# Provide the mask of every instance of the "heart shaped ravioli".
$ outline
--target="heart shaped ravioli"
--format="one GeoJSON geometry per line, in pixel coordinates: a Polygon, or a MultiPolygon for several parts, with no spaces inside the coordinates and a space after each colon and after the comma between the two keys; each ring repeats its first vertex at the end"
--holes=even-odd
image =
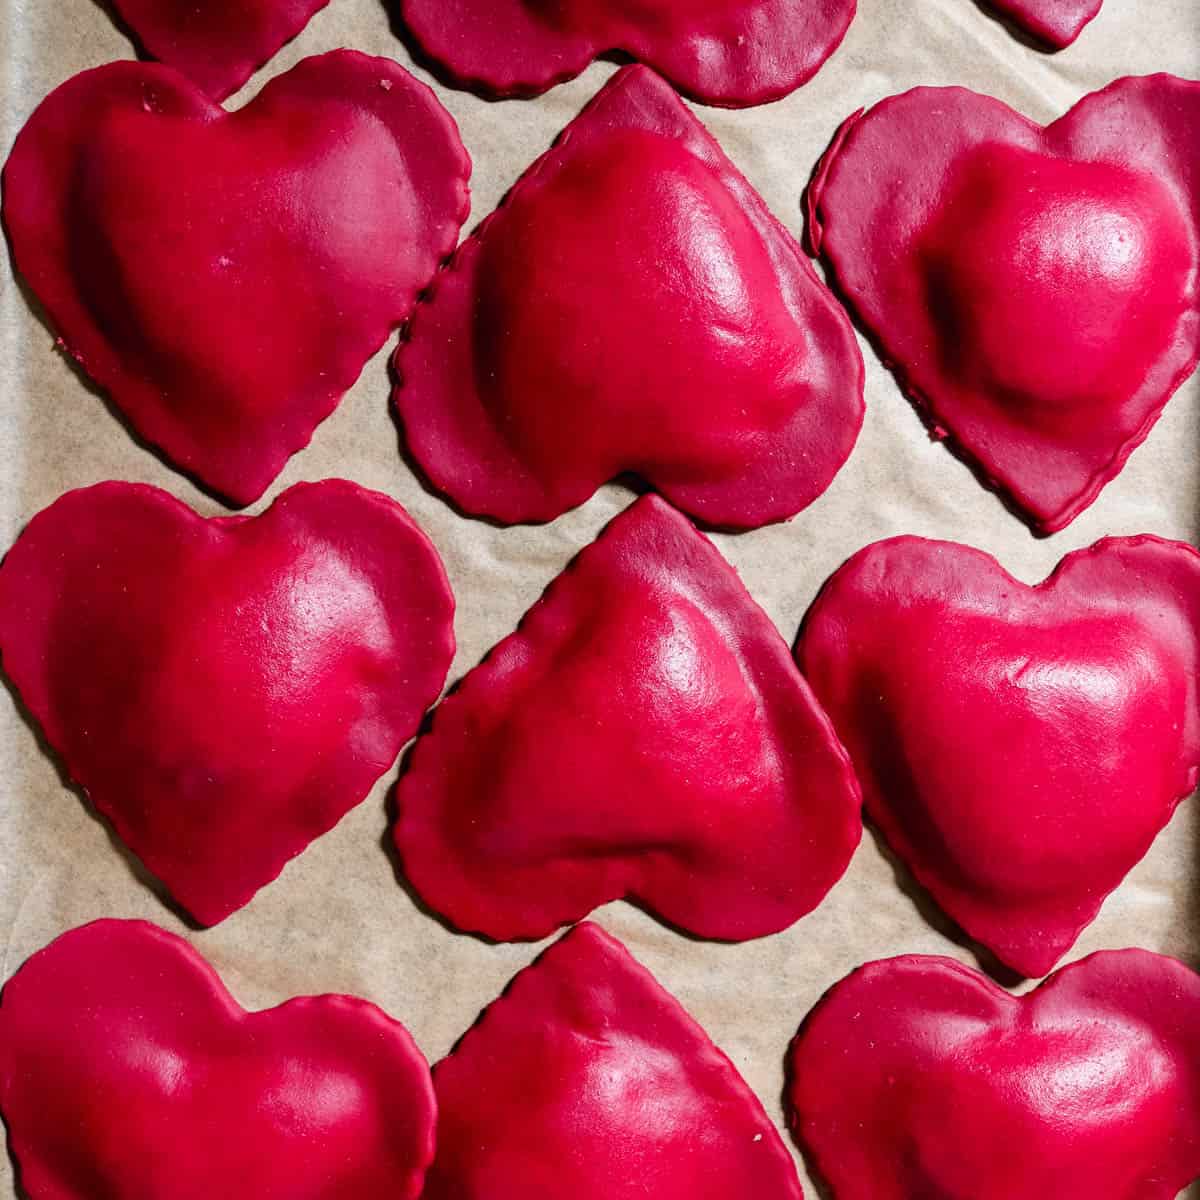
{"type": "Polygon", "coordinates": [[[815,907],[844,871],[861,835],[859,790],[844,752],[775,629],[710,542],[656,496],[648,496],[616,518],[549,587],[515,632],[496,646],[436,711],[431,730],[420,738],[398,787],[395,839],[406,873],[424,900],[458,927],[502,940],[540,938],[611,900],[628,897],[676,925],[702,937],[741,940],[781,930],[815,907]]]}
{"type": "Polygon", "coordinates": [[[197,920],[211,925],[243,905],[313,839],[332,827],[391,765],[444,683],[453,652],[453,600],[437,551],[398,504],[348,482],[293,486],[261,517],[204,520],[166,493],[142,485],[109,483],[69,493],[34,518],[0,566],[0,646],[5,670],[68,771],[124,841],[197,920]]]}
{"type": "Polygon", "coordinates": [[[399,0],[402,16],[424,53],[461,84],[493,96],[534,95],[579,74],[596,57],[616,50],[647,63],[682,91],[705,103],[735,107],[758,104],[784,96],[812,77],[841,42],[854,15],[857,0],[399,0]]]}
{"type": "Polygon", "coordinates": [[[143,47],[152,56],[186,75],[214,100],[221,100],[241,86],[249,76],[303,29],[313,15],[327,4],[329,0],[207,0],[201,5],[192,0],[112,0],[117,11],[143,47]]]}
{"type": "Polygon", "coordinates": [[[411,451],[432,482],[466,511],[508,522],[550,520],[587,499],[602,483],[626,471],[640,475],[682,509],[711,524],[745,527],[788,518],[820,495],[848,456],[862,422],[863,365],[848,321],[787,233],[671,89],[644,67],[619,72],[454,257],[414,316],[408,341],[398,352],[396,400],[411,451]]]}
{"type": "Polygon", "coordinates": [[[175,71],[155,64],[117,63],[75,76],[44,100],[18,137],[4,172],[4,219],[17,265],[42,304],[68,352],[128,418],[134,430],[211,490],[240,504],[255,500],[331,411],[393,329],[407,317],[419,293],[453,245],[466,214],[469,163],[452,121],[428,88],[390,61],[343,50],[306,61],[268,83],[251,105],[228,114],[175,71]]]}
{"type": "Polygon", "coordinates": [[[1032,589],[1012,578],[989,555],[960,545],[903,537],[868,546],[832,576],[807,616],[797,648],[798,662],[841,736],[858,770],[868,812],[891,846],[947,913],[1010,966],[1030,976],[1042,976],[1062,956],[1196,784],[1200,752],[1200,644],[1200,554],[1188,546],[1145,536],[1109,539],[1066,557],[1047,581],[1032,589]]]}
{"type": "Polygon", "coordinates": [[[146,922],[103,920],[68,932],[28,961],[5,987],[0,1012],[0,1102],[24,1191],[33,1200],[213,1200],[217,1197],[255,1197],[259,1200],[347,1200],[370,1197],[416,1200],[434,1149],[435,1104],[427,1064],[404,1028],[370,1003],[343,995],[298,998],[269,1011],[247,1013],[231,997],[209,965],[182,940],[146,922]]]}
{"type": "Polygon", "coordinates": [[[909,956],[868,964],[832,988],[803,1025],[791,1049],[788,1093],[794,1132],[829,1185],[834,1200],[1097,1200],[1173,1200],[1200,1172],[1200,977],[1173,959],[1139,950],[1103,951],[1061,970],[1028,996],[1012,997],[978,973],[946,958],[909,956]]]}
{"type": "Polygon", "coordinates": [[[1197,207],[1200,203],[1200,159],[1193,153],[1200,131],[1200,84],[1160,75],[1119,80],[1044,129],[993,99],[958,88],[920,88],[887,100],[844,124],[809,188],[810,233],[899,379],[927,419],[1036,530],[1060,530],[1091,503],[1148,433],[1173,391],[1194,368],[1200,348],[1200,312],[1197,299],[1197,207]]]}
{"type": "Polygon", "coordinates": [[[582,1200],[748,1200],[802,1200],[794,1164],[758,1101],[729,1061],[682,1008],[622,946],[594,925],[582,924],[567,934],[514,979],[434,1072],[439,1118],[437,1155],[428,1177],[423,1200],[556,1200],[567,1195],[582,1200]]]}
{"type": "Polygon", "coordinates": [[[1100,11],[1102,0],[988,0],[990,7],[1049,48],[1055,50],[1064,48],[1076,39],[1084,28],[1100,11]]]}

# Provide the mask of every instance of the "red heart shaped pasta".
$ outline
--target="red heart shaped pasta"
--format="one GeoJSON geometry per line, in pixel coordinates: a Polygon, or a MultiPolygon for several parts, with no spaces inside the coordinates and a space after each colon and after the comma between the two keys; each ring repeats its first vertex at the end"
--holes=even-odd
{"type": "Polygon", "coordinates": [[[391,61],[340,51],[306,61],[268,83],[249,106],[228,114],[176,72],[154,64],[117,63],[75,76],[40,105],[18,137],[4,172],[4,220],[18,268],[42,304],[68,352],[125,414],[135,431],[207,487],[241,505],[257,498],[335,406],[367,360],[405,317],[455,239],[466,212],[469,163],[452,121],[430,90],[391,61]]]}
{"type": "Polygon", "coordinates": [[[844,871],[861,835],[858,789],[846,756],[773,626],[711,543],[661,500],[650,495],[616,518],[550,586],[513,634],[497,645],[438,709],[398,785],[395,839],[407,876],[425,901],[459,928],[503,940],[540,938],[611,900],[628,897],[673,924],[702,937],[741,940],[781,930],[815,907],[844,871]]]}
{"type": "Polygon", "coordinates": [[[732,1065],[678,1003],[613,939],[591,923],[577,926],[518,975],[433,1073],[440,1116],[437,1155],[428,1177],[424,1200],[643,1200],[802,1200],[794,1165],[761,1105],[732,1065]]]}
{"type": "Polygon", "coordinates": [[[208,0],[198,5],[195,0],[112,0],[116,10],[149,54],[185,75],[215,100],[220,100],[239,88],[249,76],[303,29],[314,14],[329,0],[208,0]]]}
{"type": "Polygon", "coordinates": [[[5,988],[0,1013],[0,1102],[24,1191],[33,1200],[212,1200],[245,1196],[263,1200],[416,1200],[434,1151],[435,1103],[427,1065],[406,1030],[373,1005],[349,996],[302,997],[267,1011],[248,1013],[230,996],[211,967],[186,942],[146,922],[102,920],[68,932],[27,961],[5,988]]]}
{"type": "Polygon", "coordinates": [[[535,95],[579,74],[594,58],[616,50],[647,63],[683,92],[704,103],[735,107],[758,104],[784,96],[808,80],[838,47],[854,15],[857,0],[400,0],[400,13],[425,54],[460,84],[492,96],[535,95]]]}
{"type": "Polygon", "coordinates": [[[988,0],[990,6],[1051,49],[1061,49],[1072,43],[1086,26],[1100,11],[1102,0],[988,0]]]}
{"type": "Polygon", "coordinates": [[[313,839],[330,829],[391,765],[443,684],[453,653],[453,599],[438,555],[426,537],[396,502],[343,481],[295,485],[259,517],[204,520],[163,491],[140,485],[109,483],[69,493],[34,518],[0,566],[0,650],[5,670],[68,771],[125,842],[197,921],[212,925],[243,905],[313,839]]]}
{"type": "Polygon", "coordinates": [[[1189,546],[1146,536],[1106,540],[1064,558],[1051,578],[1033,589],[1010,577],[990,555],[956,544],[903,537],[868,546],[834,574],[806,616],[796,658],[849,750],[862,784],[867,811],[892,847],[947,913],[1006,963],[1029,976],[1042,976],[1064,954],[1196,784],[1200,752],[1200,644],[1200,555],[1189,546]]]}
{"type": "Polygon", "coordinates": [[[863,365],[847,319],[787,233],[671,89],[644,67],[619,72],[458,252],[414,315],[407,343],[398,352],[396,400],[410,450],[433,484],[466,511],[508,522],[550,520],[587,499],[602,483],[624,472],[638,473],[680,508],[713,525],[754,526],[792,516],[822,493],[850,453],[862,421],[863,365]]]}
{"type": "Polygon", "coordinates": [[[989,97],[956,88],[920,88],[886,100],[844,124],[809,188],[810,231],[844,291],[921,413],[1037,531],[1058,531],[1088,506],[1146,436],[1170,396],[1194,368],[1200,348],[1200,311],[1197,299],[1197,209],[1200,204],[1200,84],[1159,75],[1123,79],[1087,97],[1045,129],[989,97]]]}
{"type": "Polygon", "coordinates": [[[1066,967],[1025,997],[1010,996],[981,975],[947,958],[909,956],[867,964],[831,989],[804,1024],[791,1049],[788,1095],[795,1134],[829,1185],[833,1200],[1101,1200],[1171,1200],[1200,1173],[1200,977],[1175,960],[1141,950],[1105,951],[1066,967]]]}

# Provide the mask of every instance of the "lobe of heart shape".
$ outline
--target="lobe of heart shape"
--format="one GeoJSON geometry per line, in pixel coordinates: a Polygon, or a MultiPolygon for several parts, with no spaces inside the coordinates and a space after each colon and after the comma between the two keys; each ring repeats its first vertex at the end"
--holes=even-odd
{"type": "Polygon", "coordinates": [[[459,928],[501,940],[541,938],[611,900],[627,897],[675,925],[702,937],[742,940],[781,930],[815,907],[843,873],[861,836],[860,795],[846,756],[773,626],[711,543],[660,498],[648,495],[614,520],[551,585],[520,623],[440,706],[398,783],[395,840],[408,879],[427,904],[459,928]]]}
{"type": "Polygon", "coordinates": [[[648,64],[683,92],[704,103],[734,107],[759,104],[782,97],[810,79],[839,46],[854,15],[857,0],[399,0],[402,17],[424,54],[460,85],[494,97],[535,95],[579,74],[597,57],[616,50],[648,64]]]}
{"type": "Polygon", "coordinates": [[[863,364],[848,320],[788,234],[671,89],[644,67],[620,71],[458,252],[419,307],[397,355],[396,399],[410,451],[433,484],[466,511],[507,522],[548,521],[586,500],[601,484],[625,471],[640,475],[681,509],[710,524],[749,528],[792,516],[824,491],[851,451],[863,419],[863,364]]]}
{"type": "Polygon", "coordinates": [[[1060,959],[1196,785],[1200,751],[1200,642],[1200,555],[1191,546],[1145,536],[1107,539],[1064,558],[1048,581],[1031,588],[1010,577],[991,556],[959,544],[902,537],[867,546],[832,577],[806,616],[796,658],[851,754],[862,785],[867,812],[891,846],[945,912],[1010,966],[1032,977],[1044,974],[1060,959]]]}
{"type": "Polygon", "coordinates": [[[253,73],[305,27],[314,14],[325,6],[329,0],[207,0],[201,5],[192,0],[112,0],[115,8],[143,48],[153,57],[184,74],[213,99],[219,101],[238,89],[253,73]]]}
{"type": "Polygon", "coordinates": [[[1200,1174],[1200,977],[1176,960],[1142,950],[1102,951],[1064,968],[1027,996],[1013,997],[976,972],[950,959],[912,955],[868,964],[834,986],[803,1024],[790,1052],[788,1096],[793,1132],[837,1200],[1039,1200],[1172,1200],[1200,1174]]]}
{"type": "Polygon", "coordinates": [[[441,688],[453,654],[453,600],[439,556],[423,533],[396,502],[343,481],[295,485],[259,517],[204,520],[166,493],[143,485],[108,483],[69,493],[34,518],[0,566],[0,652],[6,672],[66,769],[123,841],[197,921],[213,925],[243,905],[311,841],[331,828],[391,765],[441,688]]]}
{"type": "Polygon", "coordinates": [[[29,959],[5,987],[0,1012],[0,1103],[23,1190],[34,1200],[96,1200],[101,1197],[147,1200],[206,1200],[239,1196],[270,1200],[348,1200],[351,1196],[416,1200],[434,1150],[435,1103],[428,1067],[405,1028],[368,1002],[344,995],[297,998],[266,1012],[245,1012],[229,994],[212,968],[184,941],[144,921],[103,920],[72,930],[29,959]]]}
{"type": "Polygon", "coordinates": [[[454,244],[466,214],[469,162],[452,120],[430,90],[390,60],[341,51],[309,59],[269,82],[248,106],[228,114],[179,73],[158,64],[116,63],[74,76],[42,102],[17,138],[4,171],[3,216],[16,263],[70,356],[126,417],[136,433],[210,490],[240,505],[257,499],[294,453],[303,448],[392,330],[408,317],[420,292],[454,244]]]}
{"type": "Polygon", "coordinates": [[[1122,79],[1087,97],[1045,129],[991,98],[959,88],[920,88],[886,100],[845,123],[809,186],[810,237],[901,383],[929,424],[1038,532],[1059,531],[1090,505],[1148,434],[1172,393],[1194,369],[1200,349],[1197,212],[1200,205],[1200,83],[1159,75],[1122,79]]]}
{"type": "Polygon", "coordinates": [[[803,1200],[795,1167],[762,1106],[732,1065],[672,996],[615,940],[587,922],[572,930],[514,978],[502,996],[489,1006],[451,1054],[433,1069],[439,1116],[437,1156],[427,1179],[424,1200],[557,1200],[566,1195],[582,1200],[748,1200],[803,1200]]]}
{"type": "Polygon", "coordinates": [[[1050,49],[1056,50],[1064,48],[1073,42],[1092,19],[1100,12],[1102,0],[986,0],[991,7],[1050,49]]]}

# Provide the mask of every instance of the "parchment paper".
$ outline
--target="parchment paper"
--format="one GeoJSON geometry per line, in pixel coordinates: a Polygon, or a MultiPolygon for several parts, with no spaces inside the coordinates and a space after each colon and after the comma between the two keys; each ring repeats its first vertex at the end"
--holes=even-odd
{"type": "MultiPolygon", "coordinates": [[[[59,774],[8,697],[0,698],[0,978],[58,933],[99,916],[144,917],[191,938],[247,1008],[269,1006],[295,994],[341,991],[367,996],[408,1025],[431,1062],[440,1058],[538,946],[494,946],[451,933],[419,910],[399,884],[382,843],[393,770],[335,830],[315,843],[248,906],[209,932],[189,931],[59,774]]],[[[868,417],[853,456],[824,497],[789,524],[714,539],[790,643],[821,581],[850,554],[873,539],[904,532],[968,541],[997,555],[1007,568],[1031,583],[1045,576],[1061,555],[1107,534],[1148,532],[1195,541],[1200,537],[1200,379],[1187,381],[1122,473],[1066,532],[1038,541],[944,448],[934,443],[866,344],[868,417]]],[[[917,84],[963,84],[995,95],[1039,121],[1054,119],[1083,94],[1121,75],[1165,70],[1200,78],[1200,4],[1195,0],[1110,0],[1074,46],[1053,57],[1031,49],[969,0],[863,0],[844,45],[813,81],[780,103],[740,112],[696,110],[784,223],[801,233],[800,189],[839,122],[853,109],[917,84]]],[[[687,940],[623,903],[596,914],[689,1009],[735,1062],[778,1122],[784,1050],[799,1021],[825,989],[862,961],[903,952],[934,952],[975,961],[938,914],[899,885],[893,868],[868,832],[846,876],[817,911],[780,935],[734,947],[687,940]]],[[[510,630],[555,574],[633,496],[615,485],[547,527],[501,529],[459,517],[421,485],[401,459],[389,409],[385,355],[381,354],[254,511],[295,481],[342,475],[396,496],[430,534],[446,561],[458,601],[455,680],[510,630]]],[[[207,515],[225,511],[135,441],[68,365],[13,277],[5,254],[0,322],[0,549],[6,549],[29,518],[65,490],[110,478],[149,482],[168,489],[207,515]]],[[[131,45],[94,0],[3,0],[0,34],[1,152],[47,91],[80,70],[132,54],[131,45]]],[[[1200,963],[1200,811],[1188,801],[1069,955],[1135,944],[1200,963]]],[[[438,86],[475,162],[471,226],[482,218],[615,68],[603,62],[538,100],[490,103],[438,86]]],[[[413,65],[380,0],[335,0],[230,103],[235,108],[303,56],[346,45],[413,65]]],[[[0,1196],[13,1191],[10,1164],[0,1156],[0,1196]]]]}

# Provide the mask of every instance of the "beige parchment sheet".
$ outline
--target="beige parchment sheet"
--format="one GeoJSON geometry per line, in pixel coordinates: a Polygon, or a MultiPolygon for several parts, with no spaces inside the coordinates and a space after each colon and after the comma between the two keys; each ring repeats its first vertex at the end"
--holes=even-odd
{"type": "MultiPolygon", "coordinates": [[[[408,1025],[431,1062],[441,1057],[514,972],[538,953],[535,945],[492,946],[448,931],[418,910],[398,884],[381,842],[393,770],[335,830],[312,845],[246,907],[212,930],[192,932],[168,909],[44,754],[8,696],[0,694],[0,980],[8,977],[29,954],[69,927],[103,916],[147,918],[190,938],[247,1008],[270,1006],[295,994],[344,991],[370,998],[408,1025]]],[[[865,343],[867,417],[858,447],[826,495],[791,523],[714,540],[789,642],[823,579],[850,554],[874,539],[905,532],[972,542],[1030,583],[1044,577],[1061,555],[1107,534],[1151,533],[1200,540],[1200,377],[1185,383],[1125,470],[1066,532],[1038,541],[949,452],[928,440],[917,417],[865,343]]],[[[1082,95],[1118,76],[1164,70],[1200,79],[1200,0],[1110,0],[1074,46],[1053,57],[1030,48],[969,0],[863,0],[844,44],[813,82],[779,103],[742,112],[695,109],[782,221],[801,233],[800,190],[839,122],[852,110],[918,84],[963,84],[994,95],[1039,121],[1053,120],[1082,95]]],[[[940,953],[975,962],[939,917],[919,909],[868,832],[846,875],[818,910],[778,936],[734,946],[687,941],[626,904],[610,904],[596,915],[689,1009],[733,1060],[780,1124],[783,1051],[800,1020],[824,990],[862,961],[905,952],[940,953]]],[[[633,496],[614,484],[549,526],[499,529],[460,517],[422,486],[402,460],[389,410],[385,354],[380,355],[254,511],[297,480],[344,476],[397,497],[429,533],[447,563],[457,600],[455,680],[509,631],[550,580],[633,496]]],[[[66,490],[111,478],[156,483],[208,515],[225,510],[134,442],[67,364],[17,285],[6,253],[0,303],[0,549],[6,549],[30,517],[66,490]]],[[[132,54],[130,45],[94,0],[0,0],[1,153],[42,96],[77,71],[132,54]]],[[[1200,811],[1187,802],[1070,954],[1134,944],[1174,954],[1200,967],[1200,811]]],[[[474,160],[472,227],[615,69],[603,62],[538,100],[491,103],[438,86],[474,160]]],[[[335,0],[230,103],[245,103],[265,80],[309,54],[346,46],[412,63],[380,0],[335,0]]],[[[0,1155],[0,1197],[14,1193],[10,1164],[0,1155]]]]}

